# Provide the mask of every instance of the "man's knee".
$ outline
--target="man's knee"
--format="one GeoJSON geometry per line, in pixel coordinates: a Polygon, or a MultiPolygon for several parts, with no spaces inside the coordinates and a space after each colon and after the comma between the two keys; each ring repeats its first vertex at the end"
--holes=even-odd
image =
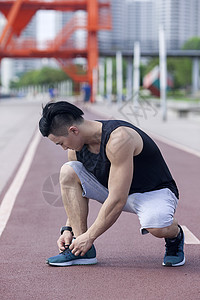
{"type": "Polygon", "coordinates": [[[147,228],[147,229],[150,233],[156,237],[161,238],[169,238],[177,236],[179,230],[178,228],[178,224],[176,220],[174,219],[172,224],[166,227],[160,228],[147,228]]]}
{"type": "Polygon", "coordinates": [[[61,167],[60,174],[60,183],[62,187],[62,185],[71,184],[75,182],[80,182],[78,177],[72,166],[69,165],[71,164],[65,164],[61,167]]]}
{"type": "Polygon", "coordinates": [[[172,225],[174,224],[174,220],[173,216],[169,213],[167,213],[164,211],[158,211],[158,213],[155,209],[154,211],[143,216],[143,219],[141,220],[141,224],[157,224],[157,226],[145,227],[146,230],[156,237],[161,238],[163,238],[167,236],[169,232],[171,232],[172,225]]]}
{"type": "Polygon", "coordinates": [[[149,232],[156,237],[160,238],[164,238],[166,234],[167,228],[168,227],[163,227],[165,228],[147,228],[148,233],[149,232]]]}

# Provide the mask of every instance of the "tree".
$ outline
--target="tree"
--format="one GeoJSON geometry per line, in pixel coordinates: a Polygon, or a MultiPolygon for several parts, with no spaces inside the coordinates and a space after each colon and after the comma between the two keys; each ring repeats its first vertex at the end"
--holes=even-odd
{"type": "Polygon", "coordinates": [[[191,58],[168,58],[167,61],[167,69],[170,74],[172,74],[174,81],[174,89],[184,88],[187,89],[191,84],[192,62],[191,64],[191,58]]]}
{"type": "MultiPolygon", "coordinates": [[[[174,79],[174,89],[183,88],[187,88],[191,85],[192,71],[192,62],[191,58],[167,58],[167,68],[168,72],[172,74],[174,79]]],[[[193,37],[186,41],[182,48],[182,50],[200,50],[200,38],[198,37],[193,37]]],[[[159,64],[159,59],[157,58],[152,58],[148,63],[144,71],[145,75],[151,71],[155,66],[159,64]]]]}
{"type": "MultiPolygon", "coordinates": [[[[174,75],[175,84],[175,87],[184,87],[186,88],[191,85],[192,77],[192,62],[191,58],[183,58],[177,59],[179,58],[175,59],[171,59],[167,62],[170,63],[169,68],[173,69],[172,71],[174,75]]],[[[188,40],[185,43],[182,48],[182,50],[200,50],[200,38],[198,37],[193,37],[188,40]]]]}
{"type": "Polygon", "coordinates": [[[68,79],[69,78],[66,73],[62,70],[48,67],[45,67],[39,70],[33,70],[23,74],[19,79],[18,81],[12,81],[10,85],[13,88],[17,88],[32,85],[32,86],[37,85],[52,85],[58,82],[60,82],[68,79]]]}
{"type": "Polygon", "coordinates": [[[184,50],[200,50],[200,38],[198,37],[193,37],[191,38],[187,41],[185,43],[182,48],[184,50]]]}

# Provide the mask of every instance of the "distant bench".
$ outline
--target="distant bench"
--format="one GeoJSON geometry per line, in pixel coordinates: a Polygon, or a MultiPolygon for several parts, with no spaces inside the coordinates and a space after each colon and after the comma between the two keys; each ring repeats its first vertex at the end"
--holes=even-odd
{"type": "Polygon", "coordinates": [[[190,112],[196,113],[200,113],[200,106],[189,106],[191,107],[187,106],[189,107],[169,107],[169,108],[177,113],[179,117],[184,118],[182,117],[187,117],[190,112]]]}
{"type": "MultiPolygon", "coordinates": [[[[182,118],[187,117],[190,112],[200,114],[200,103],[189,103],[191,104],[183,103],[172,103],[169,101],[171,100],[167,101],[167,109],[168,109],[177,113],[178,116],[182,118]]],[[[156,107],[159,108],[161,108],[161,103],[160,99],[154,99],[154,100],[150,102],[156,107]]]]}

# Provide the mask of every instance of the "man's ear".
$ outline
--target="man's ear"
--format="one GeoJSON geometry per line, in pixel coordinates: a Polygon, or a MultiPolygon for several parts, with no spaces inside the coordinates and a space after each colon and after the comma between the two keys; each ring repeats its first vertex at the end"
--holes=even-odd
{"type": "Polygon", "coordinates": [[[72,125],[72,126],[69,127],[68,132],[68,133],[72,133],[76,135],[78,135],[79,131],[78,127],[72,125]]]}

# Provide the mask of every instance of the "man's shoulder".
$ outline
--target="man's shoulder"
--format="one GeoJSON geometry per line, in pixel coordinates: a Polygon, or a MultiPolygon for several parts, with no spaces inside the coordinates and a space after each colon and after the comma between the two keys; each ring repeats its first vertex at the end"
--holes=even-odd
{"type": "Polygon", "coordinates": [[[135,128],[131,127],[124,126],[120,126],[111,132],[110,137],[107,144],[106,151],[108,153],[113,153],[118,156],[117,154],[118,154],[123,157],[123,156],[127,154],[127,150],[129,153],[131,152],[133,156],[138,154],[142,151],[143,147],[143,140],[141,136],[135,128]]]}
{"type": "Polygon", "coordinates": [[[128,130],[132,130],[126,127],[118,127],[112,132],[108,141],[106,148],[107,155],[110,157],[116,157],[125,155],[128,149],[134,149],[134,138],[130,131],[128,130]]]}

